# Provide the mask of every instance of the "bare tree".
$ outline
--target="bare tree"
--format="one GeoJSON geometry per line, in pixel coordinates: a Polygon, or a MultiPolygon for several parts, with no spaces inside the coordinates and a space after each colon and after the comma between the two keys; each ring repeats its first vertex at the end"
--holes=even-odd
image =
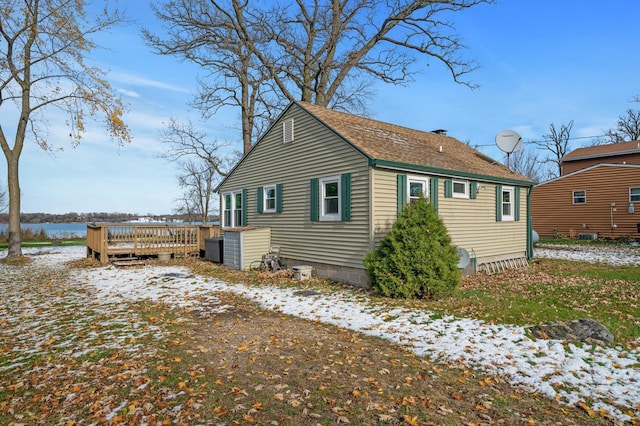
{"type": "Polygon", "coordinates": [[[155,14],[166,22],[166,36],[155,35],[145,30],[144,36],[157,53],[175,55],[203,66],[206,74],[201,80],[201,91],[194,104],[209,114],[228,104],[240,108],[245,153],[249,150],[256,121],[269,122],[282,101],[301,100],[328,107],[365,112],[370,82],[377,80],[392,84],[409,84],[418,70],[415,65],[421,61],[441,63],[448,69],[454,81],[474,88],[474,84],[465,78],[478,66],[461,55],[465,48],[447,15],[495,0],[319,0],[273,1],[268,4],[249,0],[172,0],[154,6],[155,14]]]}
{"type": "Polygon", "coordinates": [[[572,119],[568,124],[561,124],[558,129],[552,122],[550,125],[549,130],[549,134],[543,136],[543,140],[541,141],[534,142],[537,146],[547,152],[547,157],[542,160],[543,163],[554,165],[549,171],[549,175],[551,178],[560,176],[562,174],[561,163],[561,158],[569,152],[569,140],[571,139],[570,134],[574,123],[572,119]]]}
{"type": "Polygon", "coordinates": [[[6,191],[4,189],[0,189],[0,213],[5,213],[8,207],[8,199],[6,191]]]}
{"type": "Polygon", "coordinates": [[[0,112],[0,145],[7,161],[9,202],[9,242],[8,257],[21,257],[19,163],[25,140],[30,138],[46,150],[53,149],[47,139],[47,112],[55,109],[69,115],[71,143],[78,144],[85,130],[86,117],[103,117],[109,135],[120,144],[130,140],[129,130],[122,119],[124,109],[121,102],[104,78],[104,72],[85,63],[84,56],[96,47],[89,37],[122,21],[121,16],[106,5],[101,15],[89,19],[85,11],[85,0],[5,0],[0,11],[0,112]],[[5,134],[5,129],[15,130],[15,135],[12,142],[5,134]]]}
{"type": "Polygon", "coordinates": [[[194,128],[191,122],[182,123],[172,118],[161,133],[161,140],[165,145],[165,150],[162,157],[168,161],[177,164],[178,170],[178,182],[184,192],[179,201],[179,209],[200,215],[201,222],[206,223],[212,206],[212,193],[215,183],[221,178],[227,175],[232,163],[239,158],[239,154],[227,153],[223,150],[230,145],[216,141],[208,142],[206,132],[194,128]]]}
{"type": "Polygon", "coordinates": [[[549,173],[540,160],[538,152],[530,150],[524,147],[521,150],[514,152],[510,155],[510,166],[512,170],[525,176],[536,182],[541,182],[545,180],[549,177],[549,173]]]}
{"type": "Polygon", "coordinates": [[[206,225],[212,207],[214,206],[213,199],[213,188],[219,177],[211,166],[207,163],[201,160],[197,162],[192,160],[178,162],[179,171],[178,180],[179,185],[183,190],[183,196],[180,200],[180,209],[184,211],[189,211],[191,215],[197,215],[199,220],[206,225]]]}
{"type": "Polygon", "coordinates": [[[272,121],[274,112],[280,108],[282,100],[270,96],[268,76],[258,62],[250,48],[253,43],[260,43],[259,35],[250,26],[245,18],[250,6],[248,0],[243,1],[235,0],[230,2],[177,0],[158,5],[151,4],[156,16],[167,23],[166,32],[162,37],[143,29],[143,35],[149,44],[159,55],[174,55],[202,66],[206,74],[198,79],[200,89],[193,103],[208,119],[224,106],[240,107],[241,111],[243,149],[246,153],[251,147],[251,141],[272,121]]]}
{"type": "Polygon", "coordinates": [[[640,110],[627,109],[626,115],[618,117],[617,128],[605,131],[604,138],[605,143],[618,143],[628,141],[633,141],[640,140],[640,110]]]}

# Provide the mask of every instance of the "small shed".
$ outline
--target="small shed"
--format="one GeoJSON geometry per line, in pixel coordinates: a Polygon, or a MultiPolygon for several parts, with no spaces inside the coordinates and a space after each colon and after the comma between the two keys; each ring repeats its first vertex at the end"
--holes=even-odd
{"type": "Polygon", "coordinates": [[[249,270],[251,263],[257,260],[261,260],[262,256],[268,252],[271,244],[271,229],[268,227],[238,227],[234,228],[225,229],[223,242],[224,252],[223,260],[225,266],[231,269],[244,270],[249,270]]]}

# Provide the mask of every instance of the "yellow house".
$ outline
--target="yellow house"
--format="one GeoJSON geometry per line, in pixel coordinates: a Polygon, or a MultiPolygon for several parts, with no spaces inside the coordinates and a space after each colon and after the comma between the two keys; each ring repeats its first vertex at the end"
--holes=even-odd
{"type": "Polygon", "coordinates": [[[318,276],[368,287],[369,281],[362,262],[366,252],[375,248],[393,224],[399,212],[407,202],[423,193],[436,208],[455,245],[469,252],[475,267],[489,271],[525,264],[532,257],[531,226],[529,215],[529,199],[533,182],[465,144],[440,132],[419,131],[301,102],[292,102],[264,135],[239,162],[216,189],[221,195],[221,229],[236,231],[245,227],[268,228],[270,245],[277,245],[289,265],[313,266],[318,276]]]}

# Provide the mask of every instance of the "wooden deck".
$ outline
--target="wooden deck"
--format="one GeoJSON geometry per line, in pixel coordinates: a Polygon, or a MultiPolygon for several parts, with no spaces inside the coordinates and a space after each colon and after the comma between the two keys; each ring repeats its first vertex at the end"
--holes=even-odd
{"type": "Polygon", "coordinates": [[[176,257],[201,256],[205,250],[205,238],[220,237],[220,227],[213,225],[188,225],[126,224],[117,224],[105,223],[103,224],[88,224],[86,241],[87,257],[100,260],[101,263],[106,264],[111,260],[138,257],[150,257],[166,254],[176,257]]]}

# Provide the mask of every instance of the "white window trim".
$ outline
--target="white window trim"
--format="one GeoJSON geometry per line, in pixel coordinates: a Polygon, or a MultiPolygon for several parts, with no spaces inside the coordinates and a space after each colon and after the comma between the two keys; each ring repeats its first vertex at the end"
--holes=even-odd
{"type": "MultiPolygon", "coordinates": [[[[242,190],[235,190],[233,191],[227,191],[222,194],[222,209],[223,213],[222,222],[222,228],[232,228],[242,226],[242,224],[237,224],[235,220],[236,200],[236,195],[240,194],[242,198],[242,190]],[[231,202],[230,211],[230,225],[226,225],[225,222],[224,213],[227,209],[226,208],[226,195],[230,195],[231,202]]],[[[247,202],[244,199],[243,202],[247,202]]]]}
{"type": "Polygon", "coordinates": [[[452,197],[455,198],[461,198],[468,199],[469,197],[469,182],[465,180],[461,180],[453,179],[452,182],[452,197]],[[460,193],[455,191],[455,185],[458,184],[463,184],[464,188],[464,193],[460,193]]]}
{"type": "Polygon", "coordinates": [[[586,190],[573,190],[572,193],[572,204],[575,205],[583,205],[587,204],[587,197],[586,190]],[[576,203],[576,192],[583,192],[584,194],[584,202],[582,203],[576,203]]]}
{"type": "Polygon", "coordinates": [[[276,213],[277,211],[277,193],[276,186],[275,184],[271,184],[269,185],[264,185],[263,188],[263,213],[276,213]],[[273,199],[274,201],[274,207],[272,208],[267,208],[267,194],[269,189],[273,189],[274,195],[273,199]]]}
{"type": "Polygon", "coordinates": [[[629,202],[631,203],[636,202],[640,202],[640,187],[630,187],[629,190],[629,202]],[[633,200],[632,197],[632,193],[631,193],[633,189],[638,190],[638,192],[637,194],[633,194],[633,196],[637,197],[637,199],[633,200]]]}
{"type": "Polygon", "coordinates": [[[515,221],[515,187],[502,187],[502,203],[501,207],[502,211],[502,221],[515,221]],[[511,215],[504,215],[504,205],[507,204],[504,199],[504,193],[509,191],[510,195],[510,201],[508,204],[510,204],[510,209],[511,215]]]}
{"type": "Polygon", "coordinates": [[[320,194],[320,214],[319,221],[342,221],[342,212],[341,197],[342,193],[341,182],[341,175],[336,175],[338,176],[334,176],[319,178],[320,194]],[[325,213],[325,184],[332,182],[337,182],[338,192],[337,196],[338,202],[338,209],[337,213],[325,213]]]}
{"type": "Polygon", "coordinates": [[[411,201],[411,197],[410,188],[412,182],[419,183],[423,184],[423,194],[425,198],[429,198],[429,180],[427,177],[414,175],[408,175],[407,178],[407,197],[406,199],[409,204],[411,201]]]}

